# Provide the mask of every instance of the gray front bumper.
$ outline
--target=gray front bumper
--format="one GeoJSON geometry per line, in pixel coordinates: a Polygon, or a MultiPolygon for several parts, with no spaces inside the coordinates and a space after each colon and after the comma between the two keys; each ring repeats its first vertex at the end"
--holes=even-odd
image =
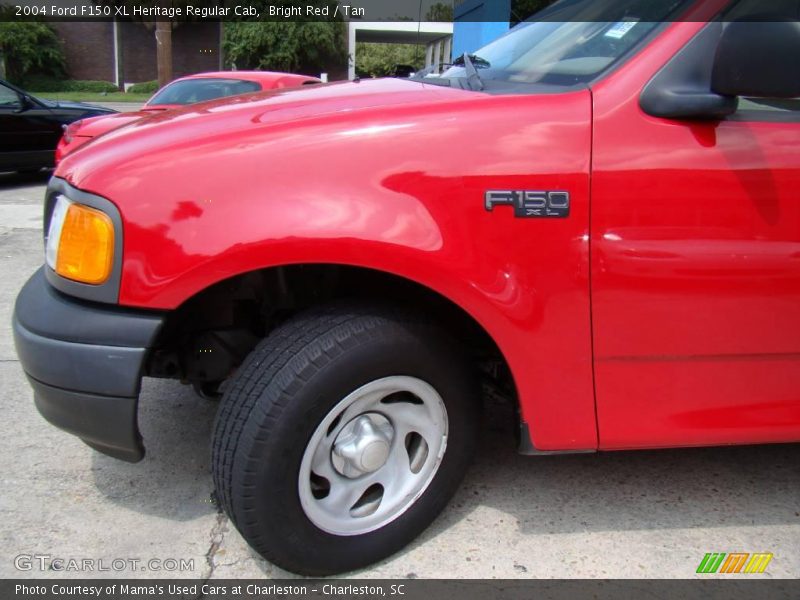
{"type": "Polygon", "coordinates": [[[135,462],[143,459],[144,449],[137,425],[137,407],[142,375],[148,349],[154,341],[163,321],[163,314],[125,309],[117,306],[83,302],[61,294],[49,285],[41,268],[24,286],[17,298],[13,321],[15,343],[21,364],[33,387],[36,406],[42,415],[53,424],[76,435],[93,448],[120,459],[135,462]]]}

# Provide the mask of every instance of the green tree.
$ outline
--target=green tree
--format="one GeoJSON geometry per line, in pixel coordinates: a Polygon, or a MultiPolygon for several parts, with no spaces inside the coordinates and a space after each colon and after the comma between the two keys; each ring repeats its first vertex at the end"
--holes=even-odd
{"type": "Polygon", "coordinates": [[[58,77],[64,77],[66,64],[60,41],[55,32],[49,25],[41,22],[32,22],[8,21],[2,20],[0,24],[0,53],[4,58],[6,70],[6,78],[13,83],[22,84],[26,75],[33,74],[51,75],[58,77]]]}
{"type": "Polygon", "coordinates": [[[346,58],[344,25],[340,22],[280,21],[278,22],[242,22],[226,23],[224,28],[223,47],[226,65],[242,69],[262,69],[315,74],[343,64],[346,58]]]}
{"type": "Polygon", "coordinates": [[[427,21],[450,22],[454,21],[454,12],[452,3],[448,4],[444,2],[437,2],[428,9],[425,19],[427,21]]]}
{"type": "Polygon", "coordinates": [[[409,44],[367,43],[359,42],[356,46],[356,66],[357,74],[361,77],[383,77],[392,75],[396,65],[410,65],[417,69],[423,68],[425,52],[424,46],[409,44]]]}
{"type": "MultiPolygon", "coordinates": [[[[416,44],[370,43],[359,42],[356,46],[356,74],[361,77],[382,77],[394,75],[396,65],[409,65],[418,70],[424,68],[425,56],[425,46],[416,44]]],[[[453,22],[453,8],[452,3],[436,2],[429,7],[422,20],[427,21],[453,22]]],[[[394,20],[405,21],[413,20],[409,17],[398,17],[394,20]]]]}
{"type": "MultiPolygon", "coordinates": [[[[339,9],[337,20],[305,20],[295,17],[291,19],[252,21],[226,22],[224,27],[223,44],[226,65],[242,69],[258,69],[288,71],[317,75],[322,71],[341,70],[346,64],[347,57],[346,44],[346,28],[339,9]]],[[[269,5],[281,7],[298,5],[297,1],[270,1],[262,0],[249,3],[261,9],[262,19],[269,19],[269,5]]],[[[301,4],[303,9],[307,5],[327,9],[330,15],[335,15],[336,0],[307,0],[301,4]]]]}

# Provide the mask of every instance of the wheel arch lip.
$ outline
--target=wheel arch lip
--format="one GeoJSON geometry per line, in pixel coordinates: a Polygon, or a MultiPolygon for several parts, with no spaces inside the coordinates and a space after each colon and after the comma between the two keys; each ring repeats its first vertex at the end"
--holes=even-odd
{"type": "MultiPolygon", "coordinates": [[[[178,312],[182,306],[201,295],[209,289],[223,282],[254,273],[292,266],[315,266],[352,267],[375,273],[387,275],[412,284],[443,300],[475,323],[495,345],[510,371],[515,393],[519,399],[519,371],[522,367],[518,360],[516,365],[511,361],[515,348],[513,344],[519,339],[517,330],[531,306],[516,295],[511,296],[513,302],[523,302],[516,310],[520,321],[514,320],[515,308],[504,303],[508,300],[505,295],[493,292],[490,285],[455,277],[445,269],[435,269],[425,257],[415,257],[390,263],[364,260],[365,255],[375,257],[374,253],[357,252],[332,262],[330,253],[314,253],[306,252],[290,260],[265,262],[257,266],[237,272],[197,288],[191,295],[183,299],[171,312],[178,312]]],[[[489,277],[489,281],[501,280],[511,287],[515,287],[514,276],[507,273],[496,273],[489,277]]],[[[213,263],[205,266],[203,270],[220,273],[227,271],[224,267],[215,267],[213,263]]]]}
{"type": "MultiPolygon", "coordinates": [[[[522,291],[528,286],[524,269],[510,261],[503,264],[469,248],[469,215],[457,215],[458,225],[445,220],[454,217],[443,208],[412,195],[392,194],[388,197],[366,193],[360,197],[343,199],[350,206],[342,212],[354,214],[356,220],[366,213],[376,216],[372,224],[362,222],[340,232],[337,224],[311,225],[301,231],[290,225],[290,199],[266,201],[267,206],[251,215],[252,219],[266,224],[267,231],[245,236],[246,242],[222,242],[223,251],[210,250],[205,256],[198,251],[189,253],[185,238],[188,230],[168,231],[169,225],[145,227],[126,215],[126,242],[119,304],[173,311],[210,288],[224,281],[256,272],[296,265],[320,265],[354,267],[390,275],[417,285],[444,299],[468,315],[498,347],[509,365],[512,352],[507,341],[516,338],[537,311],[536,302],[522,291]],[[160,248],[171,257],[163,260],[175,266],[157,272],[158,266],[152,264],[152,248],[160,248]],[[398,223],[404,223],[404,231],[392,228],[398,223]]],[[[194,236],[213,235],[203,214],[196,219],[194,236]]],[[[485,212],[482,203],[471,207],[472,216],[480,216],[485,212]]],[[[233,228],[235,221],[229,217],[225,224],[233,228]]],[[[187,206],[187,214],[195,210],[187,206]]]]}

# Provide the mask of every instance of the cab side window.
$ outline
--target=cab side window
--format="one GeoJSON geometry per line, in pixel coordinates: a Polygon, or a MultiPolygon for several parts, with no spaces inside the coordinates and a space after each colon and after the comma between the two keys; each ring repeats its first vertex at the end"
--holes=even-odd
{"type": "Polygon", "coordinates": [[[800,120],[800,98],[784,99],[750,98],[739,98],[739,105],[734,117],[741,120],[800,120]]]}

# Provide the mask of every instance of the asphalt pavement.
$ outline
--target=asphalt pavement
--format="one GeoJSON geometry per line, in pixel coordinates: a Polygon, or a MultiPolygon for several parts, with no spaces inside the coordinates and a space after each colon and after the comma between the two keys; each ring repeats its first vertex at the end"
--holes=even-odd
{"type": "Polygon", "coordinates": [[[131,102],[93,102],[92,104],[98,105],[103,107],[110,108],[119,112],[129,112],[136,111],[140,109],[142,105],[141,103],[131,102]]]}
{"type": "MultiPolygon", "coordinates": [[[[621,578],[692,578],[705,552],[771,552],[775,555],[765,574],[745,577],[798,578],[800,570],[800,445],[782,445],[608,453],[527,458],[515,454],[509,406],[490,406],[474,466],[450,506],[420,538],[396,556],[350,576],[377,578],[427,577],[492,578],[608,577],[621,578]]],[[[10,322],[16,292],[43,261],[41,222],[42,198],[48,174],[32,177],[0,174],[0,392],[5,410],[0,425],[1,482],[0,507],[0,543],[5,550],[0,561],[0,577],[291,577],[257,556],[211,502],[212,482],[209,472],[209,429],[217,406],[176,382],[145,379],[140,405],[140,423],[148,453],[144,461],[133,466],[96,453],[75,438],[48,425],[35,411],[31,393],[14,351],[10,322]],[[115,559],[146,561],[115,571],[79,571],[39,570],[42,559],[24,560],[36,556],[94,560],[95,568],[112,566],[115,559]],[[184,570],[155,570],[145,566],[152,558],[174,567],[167,559],[183,561],[184,570]]]]}

